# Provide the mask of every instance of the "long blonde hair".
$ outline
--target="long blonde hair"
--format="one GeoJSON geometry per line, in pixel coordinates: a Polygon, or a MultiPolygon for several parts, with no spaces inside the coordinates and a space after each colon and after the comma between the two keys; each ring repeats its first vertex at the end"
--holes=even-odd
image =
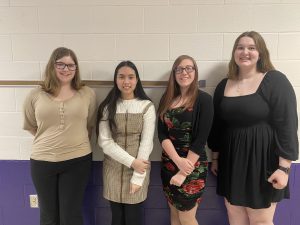
{"type": "Polygon", "coordinates": [[[41,84],[41,86],[44,91],[53,95],[57,95],[60,89],[61,85],[56,75],[55,66],[55,62],[60,59],[66,56],[70,56],[74,62],[77,66],[77,68],[75,72],[75,75],[71,83],[72,88],[75,90],[79,90],[83,85],[81,82],[80,75],[77,58],[74,52],[70,49],[63,47],[59,47],[53,51],[47,64],[44,74],[44,79],[41,84]]]}
{"type": "Polygon", "coordinates": [[[166,111],[170,108],[172,103],[175,98],[181,95],[181,91],[179,86],[175,78],[175,70],[178,66],[183,60],[188,59],[192,61],[194,65],[195,71],[195,76],[193,81],[189,87],[188,91],[187,92],[187,97],[188,101],[183,104],[184,108],[188,108],[193,106],[196,99],[198,95],[199,86],[198,83],[198,68],[196,62],[191,56],[185,55],[181,55],[175,60],[171,70],[167,87],[161,99],[158,110],[158,115],[159,115],[161,119],[166,112],[166,111]]]}
{"type": "Polygon", "coordinates": [[[270,55],[265,42],[263,38],[258,32],[252,31],[247,31],[238,36],[238,37],[235,41],[232,52],[231,57],[231,59],[229,63],[229,67],[228,78],[231,79],[237,79],[237,77],[239,73],[239,68],[235,61],[234,56],[235,51],[239,42],[242,37],[248,37],[252,38],[256,46],[256,48],[259,53],[259,59],[257,63],[257,70],[260,72],[264,73],[268,71],[273,70],[275,69],[270,59],[270,55]]]}

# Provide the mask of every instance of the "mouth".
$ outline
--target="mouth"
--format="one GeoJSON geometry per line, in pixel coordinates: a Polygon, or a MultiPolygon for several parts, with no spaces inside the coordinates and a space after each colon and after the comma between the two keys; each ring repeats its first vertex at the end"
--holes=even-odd
{"type": "Polygon", "coordinates": [[[180,80],[187,80],[191,78],[188,77],[181,77],[180,80]]]}

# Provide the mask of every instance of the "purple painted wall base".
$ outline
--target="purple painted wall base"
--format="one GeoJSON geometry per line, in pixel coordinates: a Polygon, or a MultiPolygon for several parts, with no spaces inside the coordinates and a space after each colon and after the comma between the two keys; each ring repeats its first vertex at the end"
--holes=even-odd
{"type": "MultiPolygon", "coordinates": [[[[39,209],[30,208],[29,199],[29,194],[36,194],[30,176],[29,161],[14,161],[0,160],[0,225],[39,225],[39,209]]],[[[85,225],[110,225],[111,216],[108,202],[102,196],[102,162],[93,162],[93,169],[89,184],[87,188],[83,210],[84,209],[85,225]]],[[[169,211],[161,188],[159,162],[152,162],[151,181],[149,189],[148,197],[144,204],[144,213],[145,225],[169,225],[169,211]]],[[[207,225],[228,225],[225,208],[222,199],[215,194],[216,179],[210,174],[208,180],[206,190],[201,204],[197,213],[197,217],[200,224],[207,225]]],[[[278,205],[275,216],[275,225],[299,225],[300,217],[300,164],[294,164],[290,176],[291,199],[282,201],[278,205]]]]}

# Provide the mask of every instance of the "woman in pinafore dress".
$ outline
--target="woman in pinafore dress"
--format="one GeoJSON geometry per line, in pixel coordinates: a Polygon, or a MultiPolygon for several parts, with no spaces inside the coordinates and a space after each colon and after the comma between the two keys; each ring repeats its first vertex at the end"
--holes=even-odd
{"type": "Polygon", "coordinates": [[[195,217],[198,205],[200,202],[205,187],[207,172],[207,158],[205,148],[207,138],[211,127],[213,116],[213,105],[211,96],[198,89],[198,69],[195,61],[192,57],[185,55],[181,55],[175,61],[170,76],[167,88],[161,100],[158,111],[159,118],[158,121],[158,136],[163,149],[161,175],[163,185],[163,189],[170,208],[171,225],[197,225],[198,223],[195,217]]]}
{"type": "Polygon", "coordinates": [[[222,80],[216,88],[214,96],[215,116],[212,130],[208,141],[209,147],[213,150],[212,171],[218,178],[217,193],[225,198],[230,225],[273,225],[273,218],[276,207],[276,203],[283,199],[289,197],[288,180],[291,161],[298,159],[297,116],[296,98],[292,87],[285,75],[275,70],[271,62],[265,42],[259,33],[252,31],[241,34],[235,41],[229,66],[228,78],[222,80]]]}
{"type": "Polygon", "coordinates": [[[103,195],[105,199],[109,200],[112,213],[112,225],[143,225],[143,219],[142,202],[146,199],[149,182],[150,168],[149,156],[152,150],[156,115],[154,106],[150,99],[145,93],[142,86],[136,66],[131,61],[123,61],[116,67],[114,77],[114,86],[106,98],[100,105],[98,111],[98,122],[99,126],[97,131],[99,144],[104,153],[103,170],[103,195]]]}

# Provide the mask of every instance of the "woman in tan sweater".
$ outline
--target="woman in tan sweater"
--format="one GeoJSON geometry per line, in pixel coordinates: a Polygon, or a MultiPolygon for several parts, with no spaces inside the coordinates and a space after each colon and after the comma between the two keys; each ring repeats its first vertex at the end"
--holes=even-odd
{"type": "Polygon", "coordinates": [[[63,47],[54,50],[47,65],[44,76],[44,80],[41,85],[30,92],[24,103],[24,129],[29,131],[34,137],[31,156],[31,171],[32,179],[38,195],[40,210],[40,225],[53,225],[64,224],[83,225],[82,210],[82,204],[85,188],[90,174],[92,157],[89,139],[89,132],[94,124],[95,106],[96,104],[94,91],[88,87],[82,85],[80,78],[77,58],[73,51],[63,47]]]}
{"type": "Polygon", "coordinates": [[[142,219],[143,212],[141,203],[146,199],[149,182],[150,167],[148,159],[153,147],[153,139],[155,127],[155,121],[156,115],[153,103],[145,93],[142,86],[136,66],[131,61],[124,61],[119,64],[115,70],[114,79],[114,86],[106,98],[100,105],[98,111],[99,136],[98,138],[99,144],[104,151],[103,174],[103,180],[104,188],[103,192],[104,198],[109,199],[112,212],[112,225],[139,225],[143,224],[142,219]]]}

